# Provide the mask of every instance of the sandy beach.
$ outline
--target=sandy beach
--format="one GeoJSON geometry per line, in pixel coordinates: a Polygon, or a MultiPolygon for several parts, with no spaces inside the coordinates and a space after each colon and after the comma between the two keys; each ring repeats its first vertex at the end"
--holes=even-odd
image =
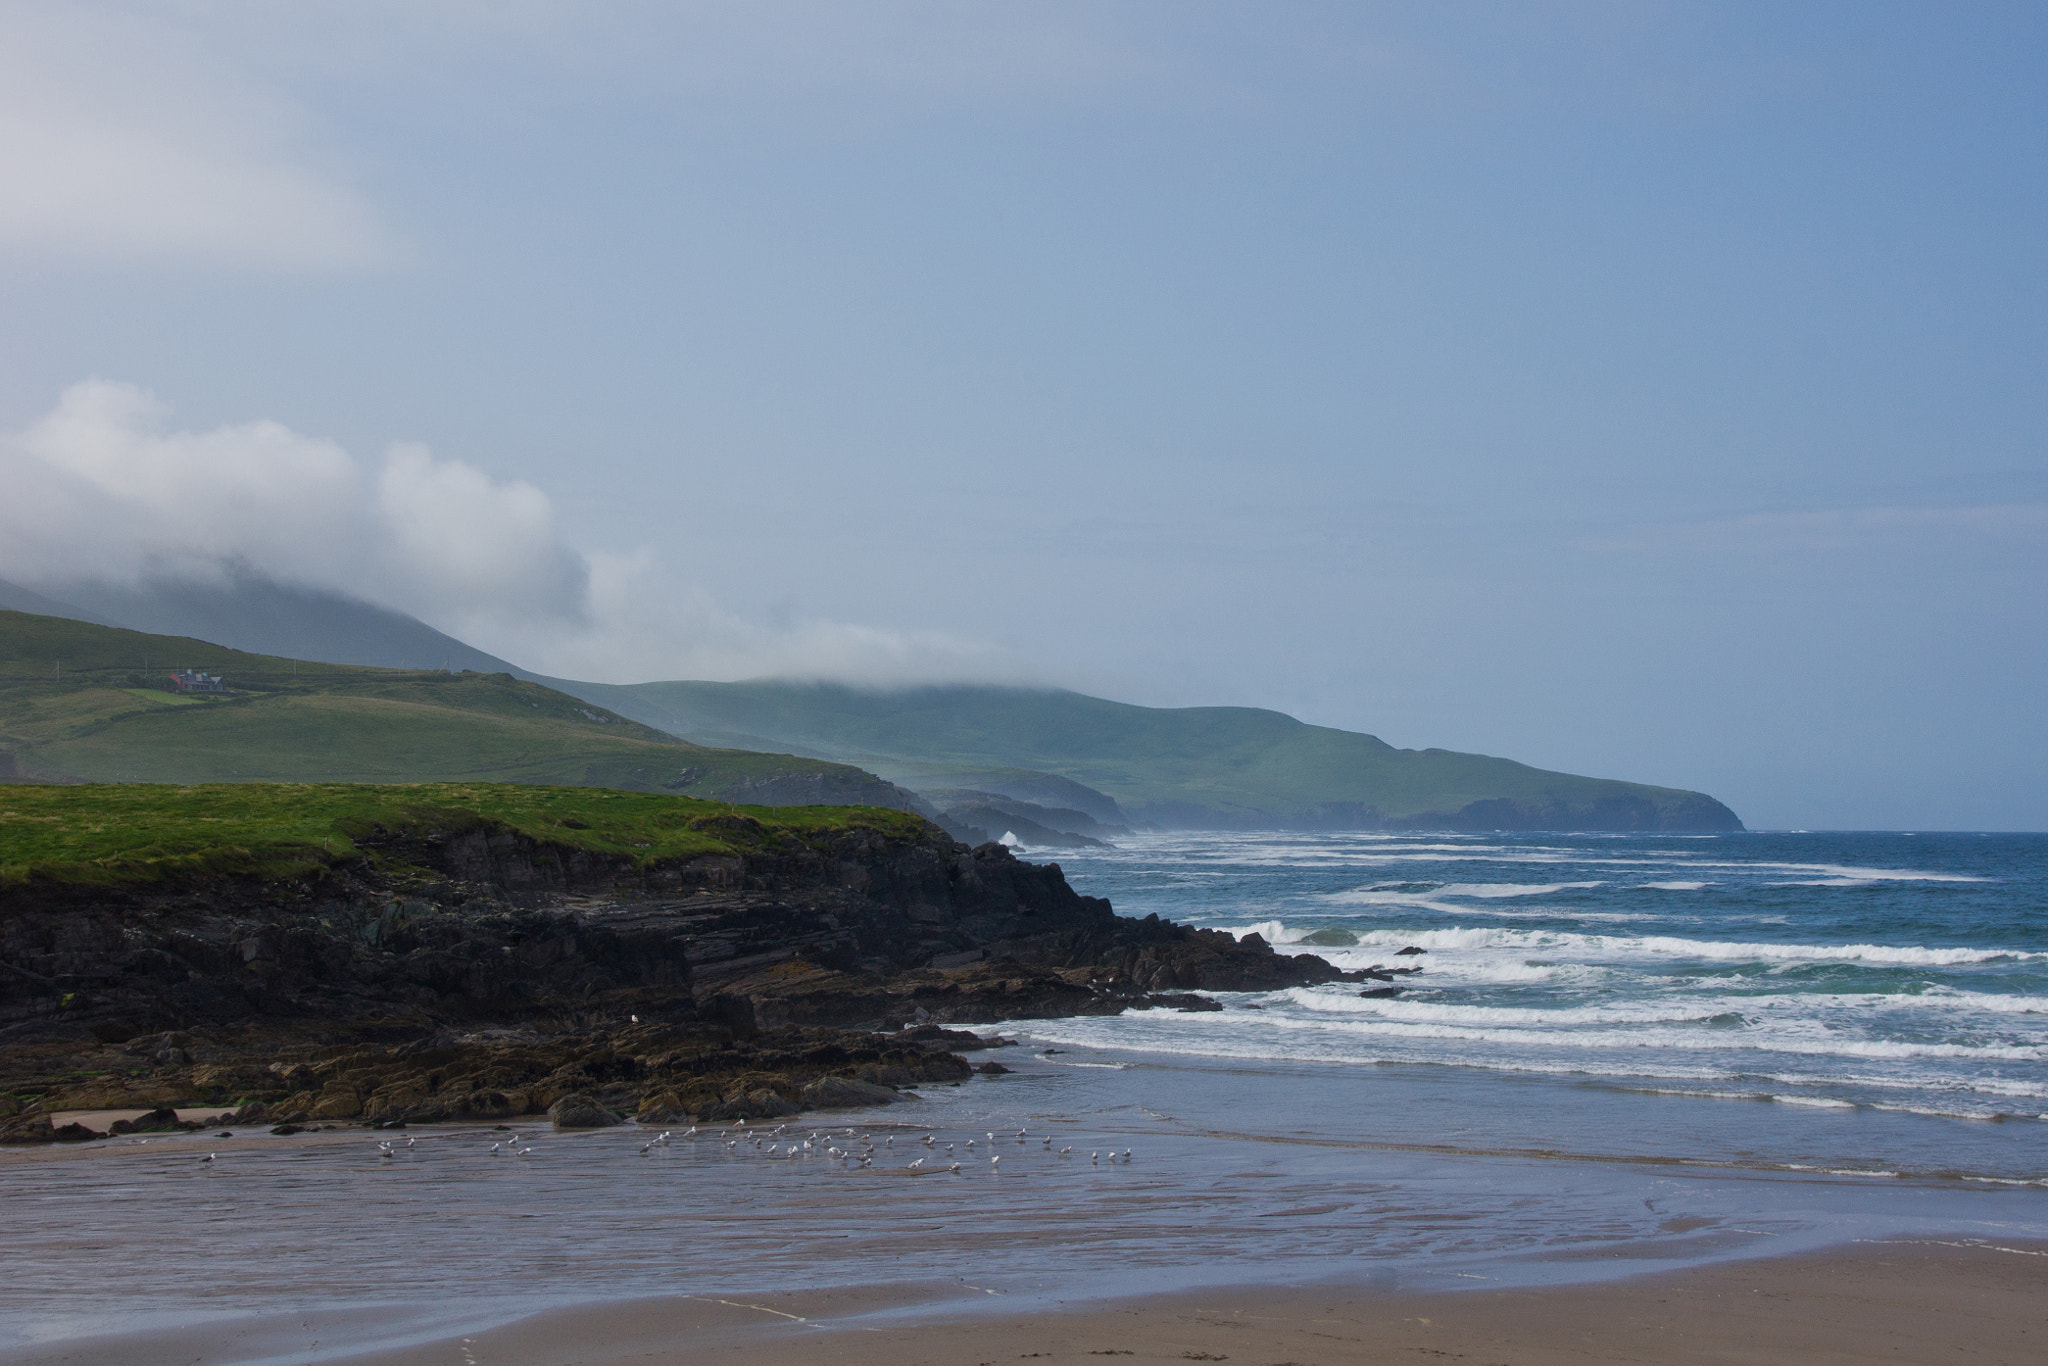
{"type": "Polygon", "coordinates": [[[989,1366],[1028,1360],[1049,1366],[1128,1357],[1132,1366],[1211,1360],[1262,1366],[1455,1360],[1523,1366],[1597,1362],[1746,1363],[2035,1363],[2048,1343],[2048,1243],[1996,1244],[1919,1239],[1861,1244],[1799,1257],[1749,1260],[1606,1283],[1525,1290],[1390,1295],[1337,1287],[1249,1287],[1011,1312],[957,1313],[924,1314],[902,1288],[651,1299],[585,1305],[397,1348],[355,1355],[346,1344],[371,1323],[332,1317],[290,1325],[271,1320],[88,1340],[0,1354],[8,1366],[117,1361],[133,1366],[190,1366],[194,1363],[321,1358],[367,1366],[648,1366],[728,1360],[755,1366],[989,1366]]]}

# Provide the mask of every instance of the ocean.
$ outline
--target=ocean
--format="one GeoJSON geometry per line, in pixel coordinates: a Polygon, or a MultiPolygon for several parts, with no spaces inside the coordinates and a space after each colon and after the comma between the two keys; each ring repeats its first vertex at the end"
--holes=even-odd
{"type": "Polygon", "coordinates": [[[1222,1010],[1004,1023],[1006,1068],[883,1110],[806,1115],[784,1127],[707,1126],[653,1147],[637,1127],[560,1134],[526,1123],[514,1158],[488,1125],[425,1126],[390,1159],[364,1130],[118,1140],[60,1151],[0,1151],[0,1186],[13,1246],[0,1296],[0,1359],[113,1334],[231,1319],[241,1361],[316,1362],[371,1342],[395,1344],[586,1300],[854,1286],[887,1289],[885,1314],[1019,1307],[1215,1285],[1336,1283],[1406,1289],[1564,1282],[1868,1240],[2048,1240],[2048,836],[2019,835],[1448,836],[1176,834],[1057,854],[1072,884],[1132,915],[1159,914],[1318,953],[1347,968],[1418,968],[1381,981],[1218,997],[1222,1010]]]}
{"type": "Polygon", "coordinates": [[[2048,836],[1799,833],[1701,836],[1139,836],[1109,850],[1061,851],[1071,881],[1130,915],[1158,914],[1317,953],[1344,968],[1421,969],[1363,985],[1387,997],[1336,984],[1231,1000],[1220,1014],[1161,1013],[1025,1027],[1036,1038],[1160,1057],[1183,1056],[1331,1066],[1354,1076],[1398,1071],[1473,1109],[1460,1123],[1503,1143],[1526,1137],[1529,1107],[1546,1112],[1540,1131],[1548,1144],[1782,1163],[1812,1160],[1989,1181],[2041,1179],[2048,1117],[2048,836]],[[1660,1096],[1694,1103],[1654,1106],[1628,1137],[1611,1131],[1615,1095],[1660,1096]],[[1847,1112],[1852,1124],[1776,1117],[1785,1110],[1847,1112]],[[1487,1122],[1494,1106],[1510,1106],[1513,1121],[1487,1122]]]}

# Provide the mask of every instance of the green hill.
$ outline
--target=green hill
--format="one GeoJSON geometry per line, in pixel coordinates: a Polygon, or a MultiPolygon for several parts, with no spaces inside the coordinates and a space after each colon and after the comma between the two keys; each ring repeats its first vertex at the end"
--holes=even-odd
{"type": "Polygon", "coordinates": [[[1148,708],[1057,690],[956,686],[877,691],[828,684],[668,682],[618,686],[552,681],[557,687],[668,732],[694,738],[737,737],[862,766],[910,788],[973,787],[1034,800],[1012,785],[1049,774],[1109,796],[1131,820],[1154,826],[1190,828],[1736,830],[1743,827],[1733,811],[1702,793],[1541,770],[1506,759],[1434,749],[1402,750],[1369,735],[1310,725],[1278,712],[1239,707],[1148,708]]]}
{"type": "Polygon", "coordinates": [[[922,805],[908,793],[856,768],[817,759],[701,747],[544,686],[503,673],[426,671],[316,664],[238,651],[191,638],[154,635],[56,617],[0,610],[0,776],[23,780],[161,783],[486,781],[605,787],[770,804],[855,803],[911,809],[922,805]],[[224,676],[226,692],[181,696],[168,675],[182,668],[224,676]]]}

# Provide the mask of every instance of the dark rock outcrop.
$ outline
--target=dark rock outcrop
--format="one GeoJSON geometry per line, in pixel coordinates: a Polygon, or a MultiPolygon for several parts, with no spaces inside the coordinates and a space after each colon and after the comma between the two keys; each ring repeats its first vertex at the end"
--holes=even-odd
{"type": "Polygon", "coordinates": [[[1196,991],[1262,990],[1344,976],[1320,957],[1278,955],[1260,939],[1114,915],[1108,902],[1075,893],[1057,866],[1022,863],[1000,845],[962,846],[928,824],[909,837],[859,825],[810,841],[768,838],[750,817],[736,812],[697,821],[710,834],[730,824],[753,853],[707,855],[645,867],[491,828],[350,832],[372,857],[278,884],[228,881],[124,892],[51,884],[11,888],[0,903],[0,1092],[29,1102],[12,1141],[50,1141],[36,1117],[60,1109],[244,1106],[238,1122],[274,1124],[511,1119],[581,1096],[605,1112],[718,1119],[766,1117],[861,1095],[874,1104],[895,1087],[964,1079],[967,1036],[934,1025],[1117,1012],[1135,1004],[1210,1009],[1196,991]]]}

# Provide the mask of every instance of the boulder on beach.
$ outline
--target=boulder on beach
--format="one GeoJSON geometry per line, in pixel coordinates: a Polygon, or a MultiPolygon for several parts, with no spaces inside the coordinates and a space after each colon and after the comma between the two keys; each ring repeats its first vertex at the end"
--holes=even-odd
{"type": "Polygon", "coordinates": [[[699,1119],[713,1121],[736,1119],[758,1119],[786,1117],[800,1113],[801,1108],[771,1088],[759,1087],[751,1090],[737,1090],[704,1111],[699,1119]]]}
{"type": "Polygon", "coordinates": [[[608,1127],[622,1123],[622,1119],[587,1096],[570,1094],[555,1102],[546,1113],[557,1129],[584,1129],[608,1127]]]}
{"type": "Polygon", "coordinates": [[[882,1085],[835,1075],[828,1075],[811,1082],[802,1089],[803,1100],[808,1108],[821,1109],[860,1108],[894,1103],[900,1098],[894,1090],[882,1085]]]}
{"type": "Polygon", "coordinates": [[[145,1133],[179,1131],[193,1126],[181,1121],[175,1108],[168,1105],[161,1105],[149,1112],[131,1119],[113,1121],[109,1132],[116,1134],[145,1133]]]}

